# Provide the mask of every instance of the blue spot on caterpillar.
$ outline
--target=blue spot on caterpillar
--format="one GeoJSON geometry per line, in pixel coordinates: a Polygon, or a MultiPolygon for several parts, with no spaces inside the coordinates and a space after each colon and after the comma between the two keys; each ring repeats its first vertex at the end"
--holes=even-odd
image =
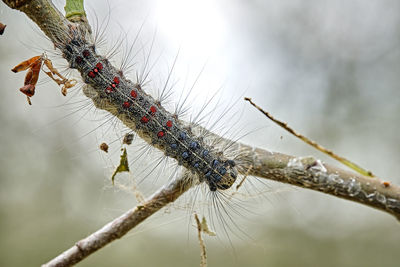
{"type": "Polygon", "coordinates": [[[122,73],[112,66],[107,59],[97,54],[94,46],[90,44],[74,31],[71,38],[62,49],[63,55],[68,61],[71,68],[77,69],[81,74],[85,83],[91,86],[96,92],[99,99],[113,107],[106,109],[119,118],[129,127],[137,132],[139,136],[152,145],[163,151],[165,155],[169,156],[175,159],[186,168],[199,177],[200,182],[206,182],[211,191],[229,189],[235,181],[237,176],[237,172],[234,161],[214,152],[212,148],[203,142],[202,138],[197,137],[185,127],[184,123],[163,108],[159,102],[142,90],[140,84],[134,83],[124,77],[122,73]]]}

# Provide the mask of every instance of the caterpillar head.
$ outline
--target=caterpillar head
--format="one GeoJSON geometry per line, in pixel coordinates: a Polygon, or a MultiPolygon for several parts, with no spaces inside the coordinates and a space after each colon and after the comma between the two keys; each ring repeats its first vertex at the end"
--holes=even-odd
{"type": "Polygon", "coordinates": [[[217,189],[221,190],[225,190],[229,188],[233,185],[236,180],[237,176],[237,171],[235,167],[235,162],[232,160],[228,160],[221,162],[217,160],[213,160],[212,165],[213,169],[206,172],[205,176],[205,180],[209,187],[211,191],[216,191],[217,189]]]}

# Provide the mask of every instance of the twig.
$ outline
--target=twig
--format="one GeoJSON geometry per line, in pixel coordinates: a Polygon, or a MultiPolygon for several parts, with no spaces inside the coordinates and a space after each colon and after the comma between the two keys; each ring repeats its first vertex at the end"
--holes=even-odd
{"type": "Polygon", "coordinates": [[[296,132],[293,128],[289,127],[287,123],[281,121],[275,118],[268,112],[264,110],[253,102],[251,98],[245,97],[244,99],[247,101],[261,112],[267,117],[274,122],[292,134],[308,144],[312,146],[318,150],[330,156],[338,161],[363,175],[367,176],[374,177],[371,171],[366,170],[353,162],[343,157],[338,155],[332,151],[326,148],[311,140],[303,135],[296,132]]]}
{"type": "Polygon", "coordinates": [[[159,210],[168,204],[174,201],[191,187],[192,183],[188,178],[188,174],[184,174],[181,178],[172,181],[168,184],[164,186],[150,197],[142,204],[128,211],[104,226],[100,229],[87,237],[79,241],[72,247],[42,266],[47,267],[51,267],[55,266],[59,267],[66,266],[71,266],[79,262],[88,256],[115,240],[120,238],[133,228],[159,210]]]}
{"type": "Polygon", "coordinates": [[[201,253],[201,258],[200,267],[207,267],[207,259],[206,248],[201,233],[203,232],[202,225],[199,219],[197,214],[194,214],[195,219],[197,226],[198,233],[198,237],[201,253]]]}

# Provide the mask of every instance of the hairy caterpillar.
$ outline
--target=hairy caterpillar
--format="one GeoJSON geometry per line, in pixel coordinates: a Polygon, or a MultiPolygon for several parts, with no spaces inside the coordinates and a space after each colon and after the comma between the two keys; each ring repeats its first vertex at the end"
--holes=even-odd
{"type": "Polygon", "coordinates": [[[208,185],[211,191],[222,190],[230,188],[237,178],[237,172],[234,161],[216,153],[203,142],[202,138],[195,136],[190,128],[186,126],[178,118],[176,114],[171,114],[164,109],[159,102],[143,91],[140,83],[133,83],[125,78],[123,74],[111,65],[107,59],[96,54],[95,47],[83,38],[79,31],[71,28],[71,39],[67,41],[62,51],[64,56],[68,61],[71,68],[76,68],[81,74],[85,82],[95,89],[97,96],[87,93],[92,99],[96,98],[95,104],[106,109],[121,120],[130,128],[135,130],[145,141],[163,151],[165,155],[173,157],[181,164],[199,177],[200,182],[205,181],[208,185]]]}
{"type": "MultiPolygon", "coordinates": [[[[118,118],[126,125],[137,132],[139,136],[148,143],[161,150],[168,157],[175,158],[178,164],[183,166],[194,174],[193,183],[206,182],[211,192],[230,188],[238,176],[236,155],[228,157],[224,150],[232,146],[233,142],[229,142],[218,146],[219,138],[195,123],[188,123],[181,121],[177,114],[169,114],[161,104],[143,91],[143,82],[133,83],[126,79],[120,70],[112,66],[108,58],[100,56],[96,53],[97,42],[92,42],[90,38],[86,38],[80,28],[65,21],[68,31],[55,30],[51,38],[56,46],[69,63],[69,69],[77,69],[81,74],[85,84],[83,92],[92,99],[96,107],[110,112],[113,118],[118,118]]],[[[49,28],[55,28],[57,26],[45,25],[49,28]]]]}

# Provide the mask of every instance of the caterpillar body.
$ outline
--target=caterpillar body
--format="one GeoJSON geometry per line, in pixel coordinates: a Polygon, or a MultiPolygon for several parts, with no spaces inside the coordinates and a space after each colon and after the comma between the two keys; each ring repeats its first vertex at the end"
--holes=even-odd
{"type": "Polygon", "coordinates": [[[84,92],[96,103],[107,105],[107,110],[120,119],[127,126],[136,132],[145,141],[162,151],[167,156],[176,159],[179,165],[183,166],[197,176],[200,182],[206,182],[211,191],[222,190],[230,188],[237,178],[237,168],[235,160],[229,159],[220,152],[216,152],[213,148],[204,142],[203,138],[196,135],[192,129],[176,115],[169,112],[157,101],[143,90],[140,83],[134,83],[124,77],[123,73],[112,66],[108,59],[97,54],[95,46],[87,41],[77,30],[72,28],[70,38],[61,48],[63,55],[69,63],[70,67],[79,71],[85,83],[91,87],[96,94],[84,92]]]}

